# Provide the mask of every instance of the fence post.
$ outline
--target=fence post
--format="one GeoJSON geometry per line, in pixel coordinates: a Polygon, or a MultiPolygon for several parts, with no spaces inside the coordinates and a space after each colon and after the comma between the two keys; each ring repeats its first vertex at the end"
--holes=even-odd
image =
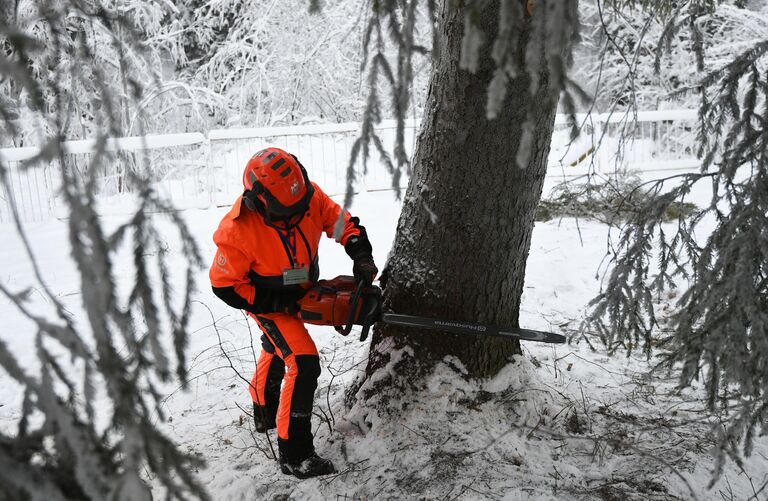
{"type": "MultiPolygon", "coordinates": [[[[361,153],[356,160],[356,164],[355,168],[357,172],[356,177],[358,181],[356,187],[353,187],[353,190],[356,195],[359,193],[368,191],[367,187],[366,174],[366,163],[369,167],[371,162],[374,155],[370,155],[367,159],[364,159],[362,153],[361,153]]],[[[345,187],[346,185],[346,178],[345,180],[345,187]]]]}
{"type": "Polygon", "coordinates": [[[598,146],[593,145],[594,150],[593,153],[593,159],[594,169],[596,174],[603,174],[603,169],[601,165],[603,155],[601,151],[602,147],[602,142],[604,139],[605,126],[604,128],[604,121],[603,115],[599,114],[594,116],[593,121],[593,138],[597,138],[598,146]]]}
{"type": "MultiPolygon", "coordinates": [[[[5,181],[0,184],[0,203],[3,203],[0,207],[0,223],[8,222],[12,220],[10,202],[11,204],[10,195],[10,191],[5,181]]],[[[10,163],[0,162],[0,175],[6,179],[10,179],[10,163]]]]}
{"type": "Polygon", "coordinates": [[[203,145],[205,153],[205,161],[207,177],[207,187],[209,199],[209,209],[215,205],[215,176],[213,172],[212,151],[211,141],[208,132],[204,133],[205,139],[203,145]]]}

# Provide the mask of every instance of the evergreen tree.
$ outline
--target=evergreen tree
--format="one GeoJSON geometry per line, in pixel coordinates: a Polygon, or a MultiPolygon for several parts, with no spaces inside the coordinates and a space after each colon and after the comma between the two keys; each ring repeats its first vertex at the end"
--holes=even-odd
{"type": "MultiPolygon", "coordinates": [[[[12,216],[34,270],[38,288],[53,307],[52,316],[30,305],[30,290],[18,291],[0,283],[0,291],[35,327],[34,346],[39,368],[36,373],[20,365],[5,343],[0,340],[0,366],[24,391],[17,433],[0,432],[0,500],[40,499],[145,500],[153,498],[146,482],[148,473],[165,489],[168,499],[207,498],[192,474],[203,463],[198,458],[182,452],[161,432],[156,418],[164,419],[159,385],[176,378],[184,384],[186,373],[185,350],[194,270],[201,264],[196,244],[184,225],[138,171],[125,172],[126,187],[137,195],[138,209],[115,232],[106,232],[96,212],[97,174],[116,159],[106,151],[106,138],[124,134],[127,109],[133,109],[144,93],[154,88],[153,81],[137,81],[141,66],[151,63],[135,21],[124,13],[140,14],[142,5],[129,5],[140,11],[79,0],[52,0],[4,6],[0,20],[0,41],[5,49],[0,56],[1,82],[18,100],[0,102],[3,144],[32,132],[44,143],[38,155],[26,162],[22,168],[54,167],[60,175],[62,196],[68,210],[68,228],[72,259],[79,273],[84,321],[78,323],[47,284],[15,208],[12,216]],[[82,124],[80,118],[88,120],[87,133],[96,136],[97,148],[86,166],[78,165],[61,149],[61,140],[82,124]],[[155,219],[156,212],[169,215],[189,264],[184,278],[170,272],[166,250],[167,229],[161,232],[155,219]],[[129,251],[133,259],[133,274],[116,273],[119,251],[129,251]],[[128,298],[117,291],[129,289],[128,298]]],[[[6,189],[10,186],[9,170],[0,163],[0,180],[6,189]]]]}
{"type": "MultiPolygon", "coordinates": [[[[386,270],[385,307],[406,314],[432,315],[442,318],[516,326],[535,209],[540,198],[559,96],[564,93],[563,106],[573,112],[573,86],[565,74],[578,27],[577,2],[425,2],[436,25],[432,50],[433,67],[426,106],[412,167],[402,146],[403,119],[408,108],[413,54],[426,50],[414,42],[414,23],[418,1],[406,2],[384,2],[374,12],[366,33],[371,91],[360,137],[353,153],[367,157],[369,141],[387,159],[393,172],[395,184],[402,169],[410,169],[410,178],[394,246],[386,270]],[[377,82],[380,77],[391,84],[391,103],[399,122],[394,161],[389,160],[373,127],[382,114],[377,82]],[[387,38],[400,50],[394,64],[387,59],[384,48],[387,38]]],[[[471,376],[491,376],[508,363],[510,355],[521,353],[517,341],[487,338],[472,338],[386,326],[375,330],[367,373],[401,374],[397,377],[379,377],[373,391],[396,395],[404,387],[418,386],[418,376],[449,354],[461,360],[471,376]]]]}
{"type": "MultiPolygon", "coordinates": [[[[718,439],[716,475],[728,456],[739,463],[743,454],[749,456],[755,435],[768,431],[768,260],[768,105],[768,82],[765,69],[768,62],[768,30],[763,32],[763,39],[746,44],[740,51],[710,71],[706,71],[708,33],[717,32],[718,2],[688,1],[655,13],[665,21],[656,57],[661,60],[681,30],[688,30],[691,49],[703,73],[695,83],[678,90],[672,97],[691,94],[699,97],[698,154],[702,161],[701,171],[654,181],[641,188],[647,195],[610,250],[611,267],[602,293],[593,300],[588,325],[593,327],[611,351],[643,349],[649,358],[656,344],[662,361],[658,368],[678,370],[681,389],[699,380],[704,383],[709,411],[720,413],[721,421],[714,430],[718,439]],[[664,213],[670,205],[683,201],[695,186],[703,182],[711,187],[711,202],[692,219],[681,216],[672,229],[664,223],[664,213]],[[662,337],[656,301],[664,291],[679,286],[683,291],[662,337]]],[[[613,9],[627,8],[627,2],[613,2],[613,9]]],[[[654,4],[643,2],[643,8],[654,8],[654,4]]]]}

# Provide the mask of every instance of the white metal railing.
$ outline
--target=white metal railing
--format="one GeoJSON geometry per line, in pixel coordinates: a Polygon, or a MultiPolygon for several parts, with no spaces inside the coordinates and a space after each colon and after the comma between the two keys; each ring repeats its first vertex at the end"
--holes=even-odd
{"type": "Polygon", "coordinates": [[[695,156],[696,138],[696,124],[699,113],[695,110],[661,110],[639,112],[635,115],[620,113],[588,115],[580,114],[576,116],[577,122],[581,127],[582,134],[575,141],[570,142],[566,115],[557,115],[548,166],[548,176],[561,176],[572,177],[584,175],[589,171],[608,173],[624,168],[647,172],[694,169],[702,164],[695,156]]]}
{"type": "MultiPolygon", "coordinates": [[[[359,130],[358,123],[243,129],[214,130],[207,133],[172,134],[109,139],[105,149],[110,152],[109,161],[99,166],[100,213],[123,212],[134,197],[127,192],[122,180],[125,169],[139,169],[150,176],[158,190],[178,209],[205,208],[215,205],[228,205],[241,189],[241,176],[244,165],[254,152],[269,145],[281,147],[296,154],[307,168],[310,176],[330,194],[343,194],[351,149],[359,130]]],[[[623,135],[634,139],[624,147],[620,163],[627,167],[640,170],[690,169],[700,165],[694,154],[696,112],[692,110],[646,111],[630,117],[623,115],[578,115],[577,120],[583,124],[581,137],[571,142],[565,116],[557,115],[549,160],[548,176],[580,176],[591,170],[601,172],[613,171],[617,165],[618,136],[623,135]]],[[[58,179],[61,166],[54,162],[44,166],[26,167],[24,162],[39,153],[39,147],[0,149],[0,165],[6,170],[10,184],[6,190],[0,191],[0,223],[10,220],[10,201],[14,200],[23,221],[41,221],[54,217],[66,217],[58,195],[58,179]]],[[[354,167],[359,189],[369,191],[392,188],[392,177],[374,151],[364,173],[361,160],[354,167]]],[[[66,158],[76,168],[85,170],[96,147],[96,140],[65,141],[61,146],[66,158]]],[[[394,121],[385,121],[376,128],[385,145],[393,144],[396,125],[394,121]]],[[[413,152],[418,122],[410,119],[406,124],[406,148],[413,152]]],[[[404,175],[400,186],[405,187],[407,180],[404,175]]]]}

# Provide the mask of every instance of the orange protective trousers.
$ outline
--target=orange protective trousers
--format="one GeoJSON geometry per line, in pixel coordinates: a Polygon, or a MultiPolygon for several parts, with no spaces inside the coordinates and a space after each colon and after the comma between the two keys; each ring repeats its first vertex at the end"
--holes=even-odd
{"type": "Polygon", "coordinates": [[[254,315],[263,333],[262,342],[263,346],[250,387],[250,391],[253,402],[259,406],[275,405],[274,400],[269,398],[267,388],[277,388],[282,377],[282,388],[279,393],[279,403],[277,407],[276,419],[278,438],[281,442],[289,441],[292,448],[303,451],[312,444],[311,426],[310,422],[314,396],[320,371],[318,351],[305,326],[297,316],[283,313],[254,315]]]}

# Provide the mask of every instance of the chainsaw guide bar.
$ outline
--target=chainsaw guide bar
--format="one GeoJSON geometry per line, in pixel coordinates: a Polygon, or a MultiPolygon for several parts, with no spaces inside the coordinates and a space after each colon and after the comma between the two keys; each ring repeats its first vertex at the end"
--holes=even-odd
{"type": "Polygon", "coordinates": [[[527,329],[502,327],[472,323],[468,322],[447,320],[391,313],[384,313],[380,321],[392,325],[437,330],[459,334],[470,334],[502,337],[520,340],[559,344],[566,343],[566,336],[554,333],[527,329]]]}

